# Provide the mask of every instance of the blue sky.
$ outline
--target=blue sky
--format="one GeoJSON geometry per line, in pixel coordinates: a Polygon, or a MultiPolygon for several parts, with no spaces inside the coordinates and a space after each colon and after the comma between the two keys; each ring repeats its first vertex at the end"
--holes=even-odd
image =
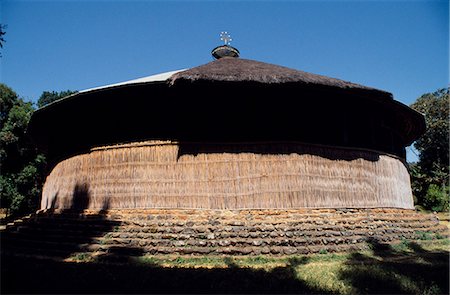
{"type": "Polygon", "coordinates": [[[0,79],[27,100],[36,101],[43,91],[79,90],[128,80],[167,71],[192,67],[212,61],[210,50],[220,44],[219,33],[223,31],[231,32],[233,39],[232,45],[240,50],[242,58],[253,59],[341,79],[389,91],[398,100],[409,105],[422,94],[449,86],[449,2],[444,0],[414,1],[43,1],[0,0],[0,22],[7,25],[6,43],[2,51],[0,79]]]}

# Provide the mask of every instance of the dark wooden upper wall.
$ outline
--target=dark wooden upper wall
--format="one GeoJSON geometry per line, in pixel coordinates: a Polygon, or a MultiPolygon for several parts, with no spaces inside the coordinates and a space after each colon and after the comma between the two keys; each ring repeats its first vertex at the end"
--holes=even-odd
{"type": "Polygon", "coordinates": [[[165,83],[161,83],[127,86],[87,93],[81,93],[74,97],[53,105],[34,114],[29,131],[36,142],[49,152],[51,158],[58,159],[98,146],[152,139],[187,141],[211,141],[215,142],[246,141],[293,141],[372,149],[405,157],[404,147],[408,145],[424,131],[423,117],[399,103],[387,98],[368,98],[358,93],[335,89],[301,86],[291,83],[274,85],[258,83],[224,82],[182,83],[171,86],[165,83]]]}

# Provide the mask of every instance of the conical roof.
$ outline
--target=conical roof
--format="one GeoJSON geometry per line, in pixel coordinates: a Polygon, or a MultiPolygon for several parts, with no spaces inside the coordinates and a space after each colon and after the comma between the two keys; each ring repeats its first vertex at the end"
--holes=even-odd
{"type": "Polygon", "coordinates": [[[267,84],[275,84],[292,83],[303,84],[313,86],[325,86],[350,90],[363,90],[377,93],[378,95],[385,96],[392,98],[392,94],[388,92],[338,79],[310,73],[281,66],[252,60],[228,57],[224,57],[206,64],[186,70],[177,72],[167,79],[172,84],[182,81],[216,81],[239,82],[255,82],[267,84]]]}
{"type": "Polygon", "coordinates": [[[278,84],[296,84],[300,86],[320,87],[337,88],[343,90],[358,92],[362,92],[379,98],[383,97],[392,99],[392,94],[388,92],[374,88],[338,79],[272,64],[253,60],[229,57],[224,57],[202,65],[188,69],[171,71],[131,80],[93,88],[82,90],[68,97],[72,98],[82,94],[98,91],[107,90],[119,87],[125,87],[140,84],[166,83],[170,86],[183,82],[238,82],[243,83],[248,82],[252,82],[271,85],[278,84]]]}
{"type": "MultiPolygon", "coordinates": [[[[405,105],[393,99],[392,94],[388,92],[346,81],[258,61],[229,57],[223,57],[209,63],[185,70],[174,71],[81,91],[57,101],[35,111],[31,118],[28,131],[32,138],[41,146],[50,146],[56,142],[65,142],[72,145],[86,143],[81,148],[98,143],[128,141],[150,135],[156,137],[183,137],[196,135],[199,139],[205,134],[221,133],[207,129],[212,126],[220,127],[230,134],[237,134],[239,129],[234,121],[246,126],[250,129],[272,116],[279,115],[291,118],[314,116],[321,118],[319,123],[325,126],[331,126],[342,119],[340,113],[346,113],[367,123],[372,119],[359,118],[370,113],[374,120],[383,121],[381,128],[387,124],[397,136],[398,146],[408,146],[426,130],[423,116],[405,105]],[[209,117],[211,122],[205,123],[198,118],[209,117]],[[230,114],[239,117],[239,120],[228,120],[230,114]],[[173,122],[168,122],[167,117],[175,118],[173,122]],[[217,103],[221,108],[213,106],[217,103]],[[223,120],[217,120],[222,116],[223,120]]],[[[266,128],[281,129],[288,135],[311,127],[304,127],[312,122],[305,122],[301,127],[298,120],[290,121],[286,119],[266,128]]],[[[359,121],[355,121],[355,126],[360,126],[359,121]]]]}

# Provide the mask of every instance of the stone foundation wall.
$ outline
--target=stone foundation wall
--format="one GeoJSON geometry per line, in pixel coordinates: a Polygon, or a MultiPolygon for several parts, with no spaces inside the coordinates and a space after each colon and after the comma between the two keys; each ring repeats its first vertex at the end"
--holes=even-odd
{"type": "Polygon", "coordinates": [[[440,238],[448,235],[448,228],[439,224],[436,216],[432,214],[424,215],[411,210],[391,209],[317,209],[313,210],[113,210],[106,212],[87,211],[79,212],[42,211],[27,220],[8,226],[1,239],[6,240],[6,248],[11,247],[16,252],[27,249],[34,254],[39,253],[64,256],[77,252],[91,252],[111,254],[143,255],[147,254],[232,255],[284,255],[347,251],[367,248],[371,240],[386,243],[398,241],[403,239],[440,238]]]}

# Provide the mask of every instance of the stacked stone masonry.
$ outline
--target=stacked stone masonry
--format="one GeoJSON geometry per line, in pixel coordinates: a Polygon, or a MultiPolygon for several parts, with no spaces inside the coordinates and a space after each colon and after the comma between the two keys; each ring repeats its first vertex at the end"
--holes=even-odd
{"type": "Polygon", "coordinates": [[[85,252],[127,254],[135,255],[158,254],[205,255],[284,255],[347,251],[365,249],[369,240],[387,243],[408,239],[417,239],[425,235],[429,238],[440,238],[448,235],[448,228],[439,224],[437,217],[433,214],[423,215],[412,210],[390,209],[343,209],[283,210],[161,210],[114,210],[106,212],[85,211],[81,212],[42,211],[26,219],[8,225],[2,233],[2,251],[38,255],[68,257],[74,253],[85,252]]]}

